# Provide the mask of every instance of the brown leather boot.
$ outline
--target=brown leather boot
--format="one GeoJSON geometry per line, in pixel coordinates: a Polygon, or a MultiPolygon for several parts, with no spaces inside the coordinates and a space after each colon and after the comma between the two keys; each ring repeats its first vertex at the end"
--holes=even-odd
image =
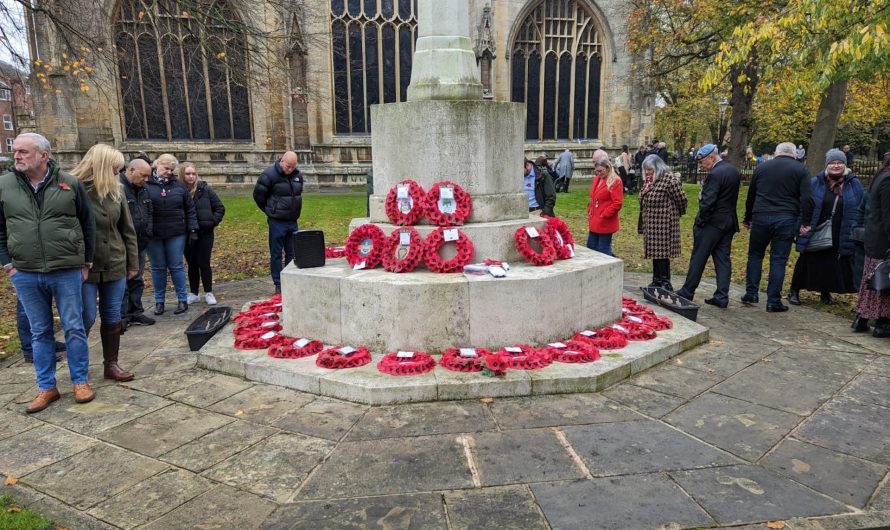
{"type": "Polygon", "coordinates": [[[39,412],[45,409],[53,402],[59,399],[60,395],[56,387],[51,389],[37,393],[39,394],[26,406],[26,411],[28,414],[39,412]]]}
{"type": "Polygon", "coordinates": [[[86,403],[94,400],[95,394],[87,383],[82,383],[73,385],[75,403],[86,403]]]}
{"type": "Polygon", "coordinates": [[[134,380],[134,373],[126,371],[118,365],[118,361],[120,342],[120,336],[122,332],[123,322],[119,321],[114,323],[108,324],[102,323],[100,327],[100,331],[104,362],[104,379],[111,379],[122,382],[134,380]]]}

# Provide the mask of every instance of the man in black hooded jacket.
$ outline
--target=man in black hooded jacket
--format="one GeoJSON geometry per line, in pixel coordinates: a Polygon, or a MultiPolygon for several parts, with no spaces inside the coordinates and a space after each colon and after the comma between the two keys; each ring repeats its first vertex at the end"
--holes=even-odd
{"type": "Polygon", "coordinates": [[[280,272],[293,259],[292,234],[298,230],[298,221],[301,211],[304,179],[297,167],[297,154],[288,150],[279,160],[265,170],[257,180],[253,194],[254,201],[266,215],[269,228],[270,269],[276,292],[280,294],[281,288],[280,272]],[[282,264],[282,252],[284,256],[284,264],[282,264]]]}

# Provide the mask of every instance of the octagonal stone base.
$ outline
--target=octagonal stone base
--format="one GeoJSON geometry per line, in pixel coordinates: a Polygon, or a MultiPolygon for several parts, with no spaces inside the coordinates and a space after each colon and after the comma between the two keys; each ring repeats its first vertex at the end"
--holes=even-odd
{"type": "Polygon", "coordinates": [[[580,329],[600,326],[620,318],[623,261],[582,247],[572,259],[555,262],[552,266],[537,267],[524,263],[514,263],[506,278],[496,279],[489,275],[441,274],[425,271],[397,274],[378,269],[353,271],[343,259],[331,261],[326,267],[302,269],[289,265],[281,274],[283,310],[281,321],[286,335],[298,337],[311,337],[327,343],[365,345],[372,351],[385,352],[404,350],[440,352],[449,347],[469,346],[498,348],[507,343],[540,344],[563,338],[580,329]]]}

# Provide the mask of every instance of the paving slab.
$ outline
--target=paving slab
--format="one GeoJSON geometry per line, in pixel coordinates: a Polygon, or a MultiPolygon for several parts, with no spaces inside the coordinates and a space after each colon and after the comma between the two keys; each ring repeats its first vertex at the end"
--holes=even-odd
{"type": "Polygon", "coordinates": [[[448,530],[441,494],[425,493],[412,495],[400,495],[347,499],[303,502],[283,505],[264,522],[262,530],[448,530]]]}
{"type": "Polygon", "coordinates": [[[335,441],[340,440],[367,411],[369,406],[349,402],[320,397],[307,404],[293,411],[289,412],[272,424],[276,427],[288,431],[335,441]]]}
{"type": "Polygon", "coordinates": [[[712,525],[714,521],[674,483],[664,474],[645,474],[580,481],[534,484],[530,486],[552,528],[563,530],[589,530],[594,529],[631,530],[706,527],[712,525]]]}
{"type": "Polygon", "coordinates": [[[0,430],[0,440],[11,437],[26,431],[43,425],[43,423],[34,417],[7,410],[0,410],[0,424],[3,426],[0,430]]]}
{"type": "Polygon", "coordinates": [[[219,402],[208,408],[212,411],[233,416],[237,414],[238,418],[258,423],[273,424],[290,412],[303,406],[314,400],[315,396],[283,388],[267,385],[256,385],[219,402]]]}
{"type": "Polygon", "coordinates": [[[80,510],[85,510],[114,495],[168,468],[166,464],[105,444],[99,444],[71,457],[42,468],[22,477],[23,482],[80,510]]]}
{"type": "Polygon", "coordinates": [[[451,530],[478,530],[496,525],[499,530],[549,530],[550,528],[528,487],[524,486],[507,486],[453,491],[444,494],[451,530]]]}
{"type": "Polygon", "coordinates": [[[93,436],[99,433],[122,424],[169,405],[170,401],[157,396],[117,386],[110,386],[98,391],[94,400],[84,404],[76,404],[71,396],[64,397],[40,413],[39,419],[82,434],[93,436]]]}
{"type": "Polygon", "coordinates": [[[737,351],[730,351],[714,348],[709,348],[707,344],[701,347],[688,351],[668,362],[688,368],[724,377],[730,376],[749,366],[764,356],[762,352],[758,352],[754,355],[744,355],[737,351]]]}
{"type": "Polygon", "coordinates": [[[466,401],[453,402],[436,402],[375,407],[370,408],[347,435],[348,441],[455,433],[475,432],[486,430],[494,430],[496,426],[484,404],[478,401],[466,401]]]}
{"type": "Polygon", "coordinates": [[[297,500],[342,498],[358,496],[437,491],[473,487],[472,478],[465,459],[463,446],[456,435],[439,435],[413,438],[346,442],[341,442],[328,458],[309,478],[297,496],[297,500]]]}
{"type": "Polygon", "coordinates": [[[665,421],[686,432],[748,461],[756,461],[775,445],[800,422],[802,418],[794,414],[773,409],[713,393],[706,393],[684,405],[665,417],[665,421]]]}
{"type": "Polygon", "coordinates": [[[701,393],[723,380],[720,376],[686,368],[675,364],[667,363],[646,371],[629,379],[628,383],[664,393],[688,399],[701,393]]]}
{"type": "Polygon", "coordinates": [[[789,530],[882,530],[890,527],[890,513],[885,512],[881,513],[850,514],[835,516],[812,518],[809,519],[797,518],[789,520],[786,527],[789,530]]]}
{"type": "Polygon", "coordinates": [[[811,416],[795,433],[795,438],[823,447],[885,465],[890,465],[890,423],[886,420],[890,414],[890,409],[870,403],[863,403],[850,397],[840,396],[826,403],[824,407],[811,416]]]}
{"type": "Polygon", "coordinates": [[[491,411],[500,429],[518,429],[594,423],[606,423],[644,419],[640,415],[623,406],[596,394],[573,394],[569,395],[555,395],[534,397],[497,399],[490,404],[491,411]]]}
{"type": "Polygon", "coordinates": [[[204,478],[187,471],[171,469],[142,481],[133,487],[99,504],[88,511],[89,514],[116,526],[128,530],[147,523],[168,513],[179,506],[214,487],[214,483],[204,478]]]}
{"type": "Polygon", "coordinates": [[[167,398],[193,406],[205,408],[213,404],[251,387],[253,383],[237,378],[221,374],[217,374],[207,379],[183,388],[170,394],[167,398]]]}
{"type": "Polygon", "coordinates": [[[865,369],[864,372],[890,378],[890,352],[887,353],[889,354],[876,356],[865,369]]]}
{"type": "Polygon", "coordinates": [[[141,417],[135,420],[102,432],[98,436],[104,440],[148,456],[157,457],[232,422],[233,418],[180,404],[174,404],[141,417]]]}
{"type": "Polygon", "coordinates": [[[88,449],[97,443],[95,440],[51,425],[43,425],[0,441],[0,473],[9,476],[20,477],[43,467],[64,459],[88,449]]]}
{"type": "Polygon", "coordinates": [[[604,396],[643,414],[656,418],[662,417],[678,407],[686,401],[685,399],[627,383],[620,383],[603,392],[604,396]]]}
{"type": "Polygon", "coordinates": [[[204,530],[227,530],[236,528],[240,530],[257,529],[261,527],[262,523],[276,507],[275,504],[258,496],[223,485],[221,485],[204,493],[180,506],[174,510],[144,527],[145,530],[193,530],[197,528],[204,530]]]}
{"type": "Polygon", "coordinates": [[[888,470],[887,466],[873,463],[793,439],[788,439],[783,442],[761,462],[764,467],[832,497],[845,504],[863,509],[888,470]]]}
{"type": "Polygon", "coordinates": [[[861,402],[874,404],[886,407],[890,407],[890,377],[885,377],[870,373],[866,373],[857,377],[843,390],[842,395],[849,397],[861,402]]]}
{"type": "Polygon", "coordinates": [[[212,371],[192,369],[168,373],[162,373],[146,376],[140,376],[132,381],[120,384],[121,386],[161,396],[165,396],[194,384],[207,380],[215,375],[212,371]]]}
{"type": "Polygon", "coordinates": [[[604,476],[646,473],[679,469],[687,469],[735,464],[739,461],[731,456],[662,423],[654,420],[644,420],[636,422],[566,427],[564,431],[575,450],[585,463],[593,476],[604,476]]]}
{"type": "Polygon", "coordinates": [[[584,478],[585,473],[572,459],[552,429],[530,429],[514,431],[477,433],[468,436],[483,486],[488,486],[584,478]]]}
{"type": "Polygon", "coordinates": [[[204,436],[187,443],[161,456],[162,460],[183,468],[199,473],[212,466],[279,432],[278,430],[270,427],[245,421],[234,421],[215,430],[204,436]]]}
{"type": "Polygon", "coordinates": [[[140,378],[167,373],[174,373],[186,370],[190,370],[196,367],[197,358],[196,354],[190,353],[174,353],[160,354],[155,352],[148,356],[141,362],[131,368],[140,378]]]}
{"type": "Polygon", "coordinates": [[[312,469],[321,462],[334,446],[332,442],[311,437],[287,433],[278,433],[212,467],[201,474],[211,479],[244,489],[271,499],[279,503],[287,502],[312,469]]]}
{"type": "Polygon", "coordinates": [[[758,330],[758,334],[787,346],[795,346],[809,350],[826,350],[830,352],[843,352],[872,353],[870,350],[859,345],[836,338],[830,334],[815,330],[811,327],[797,330],[791,329],[766,327],[758,330]]]}
{"type": "Polygon", "coordinates": [[[720,468],[672,472],[671,476],[720,524],[735,524],[842,513],[849,511],[845,506],[830,498],[815,492],[795,482],[771,472],[759,466],[732,466],[720,468]]]}

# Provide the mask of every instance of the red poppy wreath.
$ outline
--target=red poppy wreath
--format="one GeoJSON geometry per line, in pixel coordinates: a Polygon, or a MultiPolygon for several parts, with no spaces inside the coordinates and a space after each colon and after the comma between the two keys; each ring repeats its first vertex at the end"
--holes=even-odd
{"type": "Polygon", "coordinates": [[[626,347],[628,343],[627,336],[611,327],[607,327],[594,331],[586,330],[575,334],[572,339],[587,343],[600,350],[617,350],[626,347]]]}
{"type": "Polygon", "coordinates": [[[482,348],[448,348],[443,353],[438,363],[450,371],[461,372],[477,372],[482,371],[485,366],[483,359],[492,354],[489,350],[482,348]]]}
{"type": "Polygon", "coordinates": [[[406,376],[423,374],[432,370],[435,366],[436,362],[430,355],[425,352],[415,351],[401,351],[385,354],[377,365],[378,370],[383,373],[399,376],[406,376]]]}
{"type": "Polygon", "coordinates": [[[429,234],[424,242],[424,259],[427,267],[430,271],[440,273],[462,272],[464,266],[472,261],[475,250],[472,242],[465,233],[456,228],[448,229],[440,227],[429,234]],[[440,254],[441,247],[446,244],[445,235],[452,230],[456,231],[458,239],[454,241],[457,249],[456,255],[449,260],[443,260],[440,254]]]}
{"type": "Polygon", "coordinates": [[[423,259],[425,246],[423,240],[417,230],[410,226],[395,229],[387,239],[384,248],[382,259],[384,269],[390,272],[400,273],[413,271],[423,259]]]}
{"type": "Polygon", "coordinates": [[[600,359],[599,349],[587,342],[578,340],[570,340],[566,342],[549,343],[545,348],[550,355],[553,361],[564,363],[588,363],[600,359]]]}
{"type": "Polygon", "coordinates": [[[389,190],[385,202],[385,212],[391,223],[400,226],[415,225],[423,215],[425,210],[425,193],[423,189],[416,181],[408,179],[402,181],[389,190]]]}
{"type": "Polygon", "coordinates": [[[529,345],[521,344],[515,346],[505,347],[498,351],[496,355],[502,355],[506,360],[507,366],[512,369],[523,370],[532,370],[546,367],[552,363],[552,359],[549,353],[546,349],[537,349],[529,345]]]}
{"type": "Polygon", "coordinates": [[[371,224],[364,224],[355,229],[350,235],[345,246],[345,252],[348,263],[352,268],[369,269],[376,267],[380,262],[385,245],[386,235],[378,226],[371,224]]]}
{"type": "Polygon", "coordinates": [[[514,235],[515,247],[523,258],[528,262],[537,266],[551,265],[556,257],[556,251],[554,247],[553,240],[548,236],[546,232],[542,232],[533,227],[522,226],[515,231],[514,235]],[[541,249],[540,251],[535,250],[531,245],[531,239],[536,239],[541,249]]]}
{"type": "Polygon", "coordinates": [[[364,347],[354,348],[346,346],[336,346],[320,352],[316,360],[316,365],[323,368],[334,369],[343,369],[363,366],[371,362],[371,356],[368,350],[364,347]]]}
{"type": "Polygon", "coordinates": [[[268,355],[275,358],[296,359],[310,356],[320,352],[323,348],[323,344],[319,341],[302,338],[287,342],[282,342],[271,346],[268,351],[268,355]]]}
{"type": "Polygon", "coordinates": [[[459,185],[448,181],[432,184],[432,186],[425,196],[424,205],[424,212],[431,223],[437,226],[457,226],[463,224],[471,214],[472,209],[470,195],[463,190],[459,185]],[[446,189],[450,189],[451,197],[447,197],[446,189]]]}
{"type": "Polygon", "coordinates": [[[549,217],[544,226],[544,231],[551,239],[556,252],[556,257],[561,260],[568,259],[574,256],[574,241],[571,233],[566,223],[562,220],[556,217],[549,217]]]}

